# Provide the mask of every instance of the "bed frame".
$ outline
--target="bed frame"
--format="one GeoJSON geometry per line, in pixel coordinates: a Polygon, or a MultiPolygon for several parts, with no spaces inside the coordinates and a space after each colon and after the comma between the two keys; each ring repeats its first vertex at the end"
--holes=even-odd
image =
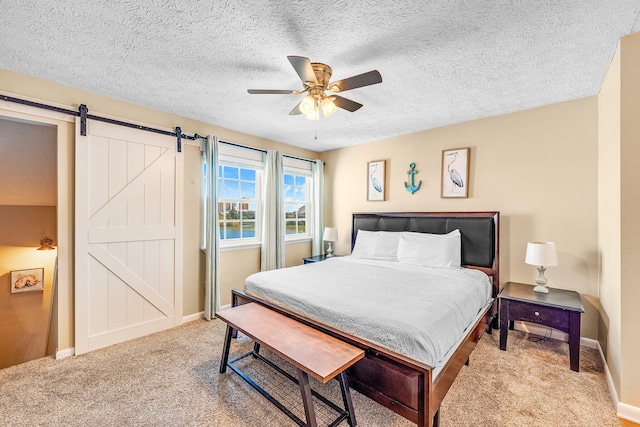
{"type": "Polygon", "coordinates": [[[430,366],[310,319],[293,313],[238,290],[232,290],[232,306],[256,302],[365,350],[365,357],[348,370],[349,386],[421,427],[434,427],[439,425],[439,406],[463,365],[468,364],[470,355],[485,331],[491,332],[497,310],[496,297],[500,290],[499,277],[499,212],[412,213],[394,212],[390,213],[353,213],[352,248],[359,230],[382,231],[407,231],[443,234],[459,228],[461,233],[462,249],[462,263],[465,267],[483,270],[492,280],[494,300],[475,324],[468,328],[465,337],[435,378],[430,366]]]}

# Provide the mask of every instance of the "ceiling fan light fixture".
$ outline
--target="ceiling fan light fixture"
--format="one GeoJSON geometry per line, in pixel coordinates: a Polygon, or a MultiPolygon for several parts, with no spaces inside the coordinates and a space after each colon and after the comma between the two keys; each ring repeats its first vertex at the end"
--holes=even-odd
{"type": "Polygon", "coordinates": [[[319,110],[320,109],[316,108],[311,112],[312,113],[306,114],[306,118],[313,121],[318,121],[320,117],[319,110]]]}
{"type": "Polygon", "coordinates": [[[321,102],[321,106],[323,113],[325,117],[329,117],[330,116],[336,112],[337,108],[333,101],[330,97],[325,97],[321,102]]]}
{"type": "Polygon", "coordinates": [[[302,114],[309,115],[309,114],[313,113],[316,108],[316,102],[315,98],[310,95],[308,95],[302,100],[300,104],[299,109],[302,114]]]}

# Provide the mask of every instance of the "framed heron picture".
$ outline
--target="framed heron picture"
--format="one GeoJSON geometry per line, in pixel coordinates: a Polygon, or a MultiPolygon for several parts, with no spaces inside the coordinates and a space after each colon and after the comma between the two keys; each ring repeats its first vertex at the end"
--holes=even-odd
{"type": "Polygon", "coordinates": [[[385,201],[385,160],[381,160],[377,161],[368,162],[367,179],[367,201],[385,201]]]}
{"type": "Polygon", "coordinates": [[[468,198],[469,179],[469,154],[470,148],[464,148],[443,150],[442,155],[442,171],[441,198],[468,198]]]}

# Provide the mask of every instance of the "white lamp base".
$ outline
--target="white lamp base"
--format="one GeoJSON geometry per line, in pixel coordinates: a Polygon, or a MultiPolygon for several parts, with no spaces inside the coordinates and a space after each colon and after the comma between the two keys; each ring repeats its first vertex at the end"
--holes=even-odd
{"type": "Polygon", "coordinates": [[[536,285],[538,286],[534,287],[534,292],[545,293],[549,293],[549,288],[545,286],[541,285],[536,285]]]}
{"type": "Polygon", "coordinates": [[[546,286],[548,281],[547,280],[544,275],[544,274],[546,270],[547,269],[542,266],[538,266],[537,269],[539,276],[535,281],[537,285],[534,289],[535,292],[544,293],[549,293],[549,288],[546,286]]]}
{"type": "Polygon", "coordinates": [[[333,257],[333,242],[329,241],[328,243],[328,247],[327,251],[326,258],[333,257]]]}

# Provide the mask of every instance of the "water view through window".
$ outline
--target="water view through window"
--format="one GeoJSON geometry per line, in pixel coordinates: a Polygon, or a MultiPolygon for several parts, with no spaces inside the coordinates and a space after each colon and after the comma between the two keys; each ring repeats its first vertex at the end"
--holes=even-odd
{"type": "Polygon", "coordinates": [[[226,165],[220,165],[218,172],[218,189],[219,193],[218,216],[220,227],[220,240],[247,239],[256,237],[257,178],[257,171],[253,169],[226,165]]]}

